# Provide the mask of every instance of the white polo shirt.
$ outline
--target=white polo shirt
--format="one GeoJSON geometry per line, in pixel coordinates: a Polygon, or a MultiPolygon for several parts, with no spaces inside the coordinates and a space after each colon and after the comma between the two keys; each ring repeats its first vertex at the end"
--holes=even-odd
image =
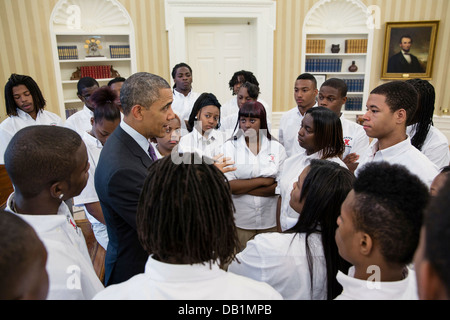
{"type": "Polygon", "coordinates": [[[194,152],[196,151],[208,157],[212,158],[219,154],[223,152],[223,145],[226,141],[225,134],[218,130],[212,129],[207,137],[201,135],[201,134],[198,130],[194,128],[191,132],[181,137],[179,142],[178,147],[179,152],[194,152]]]}
{"type": "Polygon", "coordinates": [[[0,164],[4,164],[4,154],[7,147],[9,143],[15,134],[22,129],[29,126],[38,125],[42,125],[63,126],[63,122],[59,116],[51,112],[44,110],[38,111],[37,115],[36,120],[32,118],[29,114],[18,108],[16,108],[17,116],[11,116],[2,121],[0,125],[0,164]]]}
{"type": "Polygon", "coordinates": [[[67,119],[65,123],[65,127],[69,128],[77,132],[81,136],[83,136],[84,132],[89,131],[92,129],[91,118],[95,117],[94,116],[93,111],[91,111],[85,104],[83,108],[83,109],[75,113],[68,118],[67,119]]]}
{"type": "MultiPolygon", "coordinates": [[[[229,180],[250,179],[260,177],[271,177],[276,179],[279,175],[282,169],[284,161],[287,157],[283,146],[278,142],[274,140],[270,140],[265,136],[261,134],[261,146],[258,155],[255,155],[247,146],[244,135],[242,135],[236,140],[230,140],[225,143],[224,148],[224,157],[230,157],[235,163],[236,171],[229,172],[225,174],[229,180]]],[[[262,229],[267,229],[276,226],[276,212],[278,196],[264,197],[243,194],[241,195],[232,195],[234,206],[235,204],[235,219],[236,225],[240,228],[249,230],[262,229]]]]}
{"type": "Polygon", "coordinates": [[[66,204],[62,202],[56,215],[28,215],[16,213],[13,209],[14,193],[9,196],[6,210],[16,214],[32,226],[43,243],[47,251],[48,257],[46,266],[49,277],[49,289],[47,300],[90,300],[99,292],[104,288],[96,274],[89,255],[85,239],[81,229],[77,227],[66,204]]]}
{"type": "MultiPolygon", "coordinates": [[[[322,159],[322,152],[320,151],[308,156],[305,150],[287,159],[284,164],[281,174],[279,176],[276,193],[281,195],[280,221],[281,227],[283,231],[290,229],[297,223],[299,215],[289,204],[291,191],[292,191],[294,182],[298,181],[298,178],[302,172],[310,163],[312,159],[322,159]]],[[[334,157],[326,160],[335,162],[346,168],[348,168],[343,161],[338,157],[334,157]]]]}
{"type": "Polygon", "coordinates": [[[187,121],[192,111],[193,105],[200,95],[199,93],[192,91],[186,96],[174,89],[173,92],[173,98],[172,109],[179,117],[181,121],[181,127],[186,130],[185,120],[187,121]]]}
{"type": "Polygon", "coordinates": [[[181,264],[169,264],[158,261],[151,255],[148,259],[145,268],[145,272],[137,275],[122,283],[108,286],[107,288],[95,296],[94,300],[281,300],[282,298],[280,294],[266,283],[260,282],[222,270],[216,263],[212,263],[210,268],[209,261],[202,264],[185,265],[181,264]]]}
{"type": "Polygon", "coordinates": [[[309,246],[313,260],[313,289],[311,293],[310,269],[309,269],[305,244],[305,233],[280,233],[274,232],[270,233],[258,234],[254,239],[249,241],[245,249],[237,255],[238,263],[234,261],[228,266],[228,271],[259,281],[263,281],[269,284],[281,294],[285,300],[326,300],[327,296],[327,286],[326,265],[321,238],[321,235],[317,233],[311,234],[308,239],[309,246]]]}
{"type": "MultiPolygon", "coordinates": [[[[450,154],[449,143],[447,138],[440,130],[433,126],[431,126],[423,144],[421,152],[424,154],[440,169],[450,164],[450,154]]],[[[416,132],[416,125],[412,125],[407,127],[407,132],[408,136],[412,138],[416,132]]]]}
{"type": "Polygon", "coordinates": [[[343,114],[340,119],[341,120],[345,150],[342,158],[344,159],[347,155],[351,153],[355,153],[360,156],[366,151],[370,143],[370,140],[362,126],[355,122],[346,119],[343,114]]]}
{"type": "MultiPolygon", "coordinates": [[[[299,153],[304,150],[298,143],[298,135],[304,115],[301,114],[298,107],[295,107],[286,112],[281,118],[279,126],[279,135],[278,133],[280,143],[285,147],[288,158],[299,153]]],[[[312,107],[317,107],[317,102],[316,104],[312,107]]]]}
{"type": "Polygon", "coordinates": [[[398,281],[394,281],[378,282],[358,279],[354,278],[355,267],[351,267],[349,270],[349,275],[346,275],[339,270],[337,276],[337,281],[342,285],[343,289],[341,295],[337,296],[334,300],[387,300],[385,301],[394,300],[418,300],[417,283],[415,273],[413,270],[408,268],[408,274],[405,279],[398,281]]]}
{"type": "Polygon", "coordinates": [[[409,136],[405,140],[395,145],[379,151],[379,143],[377,139],[374,139],[371,144],[362,157],[360,157],[359,165],[355,171],[355,176],[358,176],[360,171],[366,163],[374,161],[385,161],[392,164],[399,164],[404,166],[411,172],[416,175],[429,187],[439,171],[438,167],[422,153],[412,145],[409,136]]]}

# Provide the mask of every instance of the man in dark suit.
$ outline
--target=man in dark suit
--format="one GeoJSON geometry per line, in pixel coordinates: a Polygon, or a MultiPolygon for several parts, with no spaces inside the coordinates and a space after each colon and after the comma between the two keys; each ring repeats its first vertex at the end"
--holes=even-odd
{"type": "Polygon", "coordinates": [[[173,96],[171,88],[167,81],[158,76],[147,73],[137,73],[128,78],[123,85],[120,97],[124,115],[123,120],[104,145],[97,167],[95,175],[95,186],[105,218],[109,239],[105,262],[105,285],[116,284],[127,280],[138,273],[143,273],[148,256],[147,252],[141,247],[136,230],[136,211],[142,186],[147,175],[147,169],[153,162],[153,155],[149,139],[155,137],[164,137],[169,121],[175,118],[171,107],[173,96]]]}
{"type": "Polygon", "coordinates": [[[422,66],[419,61],[417,57],[411,54],[410,51],[412,44],[412,39],[409,35],[405,35],[400,38],[400,45],[401,51],[390,58],[388,62],[387,73],[423,73],[424,71],[422,66]]]}

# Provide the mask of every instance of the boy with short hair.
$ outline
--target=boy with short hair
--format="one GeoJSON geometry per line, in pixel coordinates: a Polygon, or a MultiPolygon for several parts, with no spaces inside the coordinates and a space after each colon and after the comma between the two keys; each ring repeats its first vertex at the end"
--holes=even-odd
{"type": "Polygon", "coordinates": [[[378,299],[389,300],[393,299],[410,300],[417,300],[417,287],[414,271],[406,267],[412,260],[419,241],[420,231],[424,211],[429,198],[428,188],[417,176],[409,172],[404,166],[392,164],[385,162],[374,162],[366,165],[360,172],[354,184],[353,190],[349,193],[341,208],[341,214],[337,220],[338,227],[335,236],[336,241],[340,255],[354,266],[350,268],[348,276],[339,271],[336,279],[343,287],[343,293],[335,299],[374,300],[378,299]]]}

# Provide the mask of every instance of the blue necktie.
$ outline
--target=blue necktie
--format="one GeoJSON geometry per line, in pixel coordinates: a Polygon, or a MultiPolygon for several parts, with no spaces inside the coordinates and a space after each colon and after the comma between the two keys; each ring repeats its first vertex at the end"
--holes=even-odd
{"type": "Polygon", "coordinates": [[[155,151],[151,143],[150,142],[148,151],[150,156],[150,157],[153,161],[157,161],[158,159],[156,155],[155,151]]]}

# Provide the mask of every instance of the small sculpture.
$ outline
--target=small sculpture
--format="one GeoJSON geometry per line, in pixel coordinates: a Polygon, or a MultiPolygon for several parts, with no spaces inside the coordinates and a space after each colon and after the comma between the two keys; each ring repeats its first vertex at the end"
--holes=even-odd
{"type": "Polygon", "coordinates": [[[73,72],[71,77],[70,80],[80,80],[81,78],[81,71],[80,67],[77,67],[75,72],[73,72]]]}
{"type": "Polygon", "coordinates": [[[339,53],[340,51],[340,45],[338,44],[332,44],[331,51],[333,53],[339,53]]]}

